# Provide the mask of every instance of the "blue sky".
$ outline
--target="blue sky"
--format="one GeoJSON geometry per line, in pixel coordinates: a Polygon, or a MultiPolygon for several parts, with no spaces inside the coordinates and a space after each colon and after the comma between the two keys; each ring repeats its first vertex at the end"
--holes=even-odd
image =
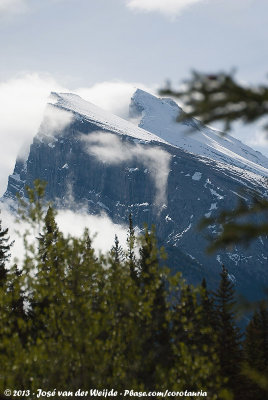
{"type": "MultiPolygon", "coordinates": [[[[2,113],[0,120],[0,134],[3,145],[0,151],[0,190],[5,186],[8,173],[12,171],[16,156],[27,141],[31,141],[39,126],[45,102],[51,90],[75,91],[87,99],[111,111],[123,115],[133,86],[139,86],[154,91],[169,78],[176,84],[188,77],[192,68],[203,72],[230,71],[233,66],[238,69],[237,76],[242,82],[253,83],[263,82],[267,78],[268,53],[267,49],[268,37],[267,21],[268,0],[0,0],[0,109],[2,113]]],[[[238,125],[234,135],[268,155],[268,145],[258,126],[243,129],[238,125]]]]}

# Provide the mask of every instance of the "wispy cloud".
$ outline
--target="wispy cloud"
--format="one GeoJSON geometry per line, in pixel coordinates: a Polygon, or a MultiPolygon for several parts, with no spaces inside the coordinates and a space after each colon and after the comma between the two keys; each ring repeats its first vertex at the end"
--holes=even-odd
{"type": "MultiPolygon", "coordinates": [[[[0,0],[0,17],[5,17],[10,15],[21,14],[22,14],[34,8],[34,2],[31,3],[31,0],[0,0]]],[[[53,5],[53,1],[55,3],[60,2],[64,2],[67,0],[47,0],[45,1],[50,1],[53,5]]]]}
{"type": "Polygon", "coordinates": [[[18,14],[26,11],[27,10],[28,0],[0,0],[0,16],[2,16],[8,14],[18,14]]]}
{"type": "Polygon", "coordinates": [[[70,112],[57,108],[50,104],[48,104],[45,110],[43,119],[39,131],[41,135],[44,132],[46,136],[56,136],[62,132],[66,127],[70,125],[73,120],[73,114],[70,112]]]}
{"type": "Polygon", "coordinates": [[[89,155],[93,155],[102,162],[114,165],[123,163],[127,161],[137,161],[137,163],[142,163],[149,173],[155,184],[156,191],[155,204],[159,207],[166,203],[166,195],[167,183],[169,172],[170,158],[170,154],[163,150],[157,147],[147,147],[145,145],[130,143],[120,139],[119,137],[114,134],[101,132],[96,132],[89,135],[82,135],[81,139],[86,145],[85,149],[89,155]]]}
{"type": "Polygon", "coordinates": [[[200,3],[205,0],[127,0],[127,7],[131,9],[131,10],[135,10],[145,12],[157,12],[165,15],[170,17],[174,17],[179,15],[186,9],[190,6],[195,4],[200,3]]]}

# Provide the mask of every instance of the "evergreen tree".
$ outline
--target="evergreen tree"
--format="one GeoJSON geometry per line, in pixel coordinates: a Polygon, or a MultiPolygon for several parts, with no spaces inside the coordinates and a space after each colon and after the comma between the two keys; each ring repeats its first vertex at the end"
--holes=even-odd
{"type": "Polygon", "coordinates": [[[221,398],[221,383],[215,350],[209,342],[199,350],[197,326],[191,331],[188,319],[190,308],[195,315],[194,320],[199,321],[200,313],[200,289],[187,288],[179,274],[171,276],[169,271],[162,266],[162,253],[157,246],[154,230],[150,233],[147,228],[139,241],[140,257],[135,258],[136,281],[130,276],[129,259],[122,260],[109,255],[96,257],[88,231],[80,237],[64,236],[55,222],[55,213],[52,208],[42,209],[40,198],[36,207],[33,195],[29,205],[32,211],[25,216],[33,215],[33,228],[42,227],[36,244],[28,244],[24,235],[27,252],[21,269],[10,269],[8,281],[12,283],[8,291],[0,286],[0,393],[6,388],[36,391],[39,387],[45,390],[67,388],[72,391],[90,387],[101,389],[105,387],[122,391],[129,387],[137,391],[162,390],[170,389],[176,391],[188,390],[197,391],[201,389],[208,391],[210,400],[221,398]],[[24,296],[27,307],[26,319],[21,316],[22,305],[20,296],[24,296]],[[177,294],[185,293],[188,305],[181,304],[181,310],[178,303],[185,300],[177,294]],[[183,337],[176,335],[176,325],[182,329],[183,337]]]}
{"type": "Polygon", "coordinates": [[[201,295],[202,317],[202,325],[205,326],[209,327],[213,330],[214,334],[217,330],[218,320],[217,312],[215,311],[213,298],[210,294],[207,288],[206,278],[203,278],[201,285],[201,295]]]}
{"type": "Polygon", "coordinates": [[[235,298],[235,291],[234,286],[229,277],[227,269],[222,265],[221,280],[218,289],[215,294],[215,303],[218,316],[217,337],[217,351],[219,359],[221,371],[221,375],[226,378],[228,378],[228,387],[238,396],[234,397],[238,400],[239,392],[242,389],[240,384],[241,378],[240,373],[242,357],[240,345],[241,339],[241,335],[236,325],[235,318],[234,307],[236,303],[235,298]]]}
{"type": "Polygon", "coordinates": [[[111,257],[115,265],[117,265],[124,260],[124,253],[122,248],[120,244],[119,243],[118,237],[119,236],[115,235],[115,239],[114,244],[110,252],[111,257]]]}
{"type": "Polygon", "coordinates": [[[155,229],[153,226],[151,233],[146,226],[145,231],[140,241],[140,250],[139,248],[140,257],[138,265],[138,280],[139,290],[147,300],[151,302],[151,310],[150,317],[145,319],[142,323],[142,329],[145,338],[142,351],[145,362],[140,374],[146,383],[148,389],[152,390],[157,384],[157,377],[155,365],[159,365],[159,369],[168,368],[170,354],[169,341],[170,343],[167,316],[167,303],[165,285],[165,269],[160,266],[161,255],[157,247],[155,229]]]}
{"type": "Polygon", "coordinates": [[[43,233],[40,233],[39,238],[38,236],[39,244],[39,254],[44,264],[47,259],[48,253],[49,246],[50,247],[56,244],[59,234],[58,226],[57,225],[55,219],[55,212],[51,206],[49,206],[46,214],[44,220],[44,226],[43,233]]]}
{"type": "Polygon", "coordinates": [[[4,229],[2,227],[2,222],[0,219],[0,284],[2,287],[5,283],[7,278],[8,271],[6,267],[6,263],[9,261],[10,257],[10,250],[13,243],[14,242],[10,242],[10,238],[8,235],[8,228],[4,229]]]}
{"type": "Polygon", "coordinates": [[[134,253],[136,239],[135,234],[132,217],[131,212],[129,215],[129,226],[127,240],[128,248],[127,253],[127,257],[130,271],[130,275],[135,282],[137,281],[137,268],[136,264],[135,251],[134,253]]]}
{"type": "Polygon", "coordinates": [[[267,305],[264,301],[260,303],[258,310],[257,308],[254,313],[251,320],[246,329],[246,337],[243,345],[246,365],[245,368],[245,374],[248,378],[246,399],[250,399],[253,398],[257,400],[262,400],[268,395],[268,387],[262,385],[263,380],[268,376],[268,310],[267,305]]]}
{"type": "MultiPolygon", "coordinates": [[[[268,95],[268,87],[264,84],[257,86],[251,86],[241,85],[235,78],[233,73],[226,73],[222,72],[218,73],[208,74],[193,71],[191,78],[184,82],[183,90],[176,90],[172,89],[170,84],[160,90],[161,94],[179,98],[190,108],[190,112],[183,116],[184,120],[190,117],[198,117],[205,124],[217,121],[223,121],[225,124],[224,130],[229,130],[235,121],[240,120],[245,123],[251,123],[257,121],[262,117],[267,115],[268,109],[267,105],[268,95]]],[[[268,129],[267,124],[264,129],[268,129]]]]}
{"type": "Polygon", "coordinates": [[[182,323],[177,326],[180,341],[187,343],[191,346],[196,346],[200,339],[196,332],[200,332],[198,307],[195,294],[193,293],[193,289],[190,285],[186,285],[181,291],[179,305],[179,307],[177,307],[177,311],[180,313],[179,320],[182,323]]]}
{"type": "Polygon", "coordinates": [[[176,361],[171,364],[176,365],[176,371],[172,368],[169,372],[170,376],[166,378],[169,383],[170,387],[177,387],[173,384],[178,380],[187,383],[183,390],[190,386],[194,390],[199,391],[194,378],[202,368],[201,363],[206,366],[203,376],[200,383],[203,388],[207,387],[209,380],[214,382],[213,388],[211,387],[209,395],[211,397],[228,398],[228,393],[223,393],[220,388],[224,381],[220,376],[220,369],[219,362],[216,350],[216,343],[215,336],[208,322],[204,317],[204,311],[200,302],[200,298],[203,292],[198,288],[194,288],[180,279],[175,290],[173,289],[171,304],[172,304],[170,311],[172,328],[171,331],[171,345],[173,352],[176,356],[176,361]]]}

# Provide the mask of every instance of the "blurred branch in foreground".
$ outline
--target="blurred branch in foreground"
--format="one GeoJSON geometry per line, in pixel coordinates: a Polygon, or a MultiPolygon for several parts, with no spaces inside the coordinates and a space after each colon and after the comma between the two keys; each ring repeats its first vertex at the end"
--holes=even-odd
{"type": "MultiPolygon", "coordinates": [[[[234,71],[230,73],[222,72],[211,74],[203,74],[199,72],[193,71],[190,79],[185,80],[181,90],[175,90],[169,82],[158,92],[162,95],[174,97],[180,99],[186,111],[178,117],[178,121],[187,119],[191,117],[197,117],[205,124],[219,121],[224,123],[224,129],[229,131],[235,121],[241,121],[246,124],[249,124],[257,121],[268,115],[268,86],[263,84],[258,86],[248,86],[239,84],[234,77],[234,71]]],[[[217,225],[221,227],[221,231],[217,237],[212,237],[208,252],[213,252],[220,248],[226,248],[234,246],[237,244],[249,245],[251,241],[256,239],[261,236],[266,237],[268,234],[268,221],[267,217],[268,207],[268,201],[266,196],[253,196],[251,204],[241,201],[234,210],[224,210],[214,218],[204,218],[199,227],[203,228],[209,225],[217,225]]],[[[268,132],[268,122],[264,127],[268,132]]]]}
{"type": "MultiPolygon", "coordinates": [[[[183,89],[178,91],[172,88],[169,82],[158,92],[162,95],[166,95],[180,99],[189,112],[181,118],[197,117],[205,124],[220,121],[224,123],[224,130],[230,130],[234,122],[239,120],[246,124],[255,122],[264,116],[268,114],[268,86],[263,84],[258,86],[248,86],[239,84],[234,77],[234,72],[229,73],[221,72],[214,74],[203,74],[199,72],[193,71],[191,78],[184,81],[183,89]]],[[[268,124],[263,127],[268,131],[268,124]]]]}
{"type": "Polygon", "coordinates": [[[268,200],[255,196],[250,205],[241,199],[237,207],[233,210],[225,210],[215,217],[205,218],[200,222],[200,229],[210,225],[218,225],[222,226],[222,230],[219,236],[211,240],[211,243],[208,249],[208,252],[213,252],[220,248],[232,247],[233,245],[238,244],[249,245],[251,241],[261,236],[268,236],[268,224],[267,220],[268,206],[268,200]],[[260,223],[252,222],[250,220],[250,216],[258,215],[262,217],[260,223]]]}

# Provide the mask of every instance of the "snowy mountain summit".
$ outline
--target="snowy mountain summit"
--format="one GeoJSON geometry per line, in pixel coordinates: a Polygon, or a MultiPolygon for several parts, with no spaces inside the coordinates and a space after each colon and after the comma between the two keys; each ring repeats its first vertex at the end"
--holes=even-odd
{"type": "Polygon", "coordinates": [[[77,114],[81,115],[89,121],[93,121],[102,129],[111,129],[121,135],[126,135],[147,142],[157,142],[164,143],[175,146],[197,155],[207,157],[213,160],[232,165],[263,176],[268,176],[268,159],[259,152],[254,150],[240,141],[229,135],[223,135],[219,132],[204,125],[199,121],[193,118],[181,122],[177,122],[177,118],[183,111],[174,100],[167,98],[158,98],[138,88],[131,99],[129,110],[130,121],[127,121],[100,108],[91,103],[84,100],[79,96],[71,93],[51,93],[52,104],[56,107],[77,114]],[[138,121],[138,126],[133,125],[132,121],[138,121]]]}
{"type": "Polygon", "coordinates": [[[254,150],[233,137],[229,135],[223,135],[219,132],[203,125],[201,122],[193,118],[178,123],[177,119],[183,111],[173,99],[165,98],[158,98],[142,90],[138,89],[132,97],[130,107],[130,117],[139,119],[139,127],[156,135],[171,144],[179,147],[197,155],[203,156],[251,171],[264,176],[268,176],[268,159],[259,152],[254,150]]]}
{"type": "Polygon", "coordinates": [[[92,121],[102,129],[112,130],[120,135],[126,135],[140,140],[149,141],[159,141],[163,143],[166,141],[159,137],[134,125],[126,120],[108,112],[89,102],[84,100],[78,95],[70,93],[60,93],[52,92],[50,98],[50,104],[55,106],[57,108],[73,113],[73,114],[82,116],[88,121],[92,121]]]}
{"type": "Polygon", "coordinates": [[[169,266],[174,270],[181,270],[190,283],[200,283],[204,276],[210,287],[215,288],[222,264],[226,266],[239,292],[251,298],[261,297],[261,286],[268,286],[267,260],[268,256],[268,238],[259,238],[247,249],[238,246],[209,256],[205,253],[209,236],[218,236],[221,227],[209,224],[206,231],[200,233],[197,228],[202,217],[214,217],[223,209],[233,209],[241,198],[248,203],[253,193],[267,196],[265,181],[268,174],[268,160],[262,155],[230,136],[222,136],[218,132],[203,125],[194,118],[180,123],[176,121],[181,109],[172,99],[161,99],[138,89],[131,99],[129,120],[122,119],[70,93],[53,93],[38,132],[34,139],[26,163],[18,158],[13,173],[9,178],[7,189],[3,199],[15,199],[17,191],[25,195],[25,185],[31,186],[36,178],[47,182],[46,195],[57,207],[84,210],[91,214],[107,214],[115,223],[127,224],[130,212],[136,225],[143,229],[145,223],[156,226],[159,243],[164,245],[169,256],[169,266]]]}

